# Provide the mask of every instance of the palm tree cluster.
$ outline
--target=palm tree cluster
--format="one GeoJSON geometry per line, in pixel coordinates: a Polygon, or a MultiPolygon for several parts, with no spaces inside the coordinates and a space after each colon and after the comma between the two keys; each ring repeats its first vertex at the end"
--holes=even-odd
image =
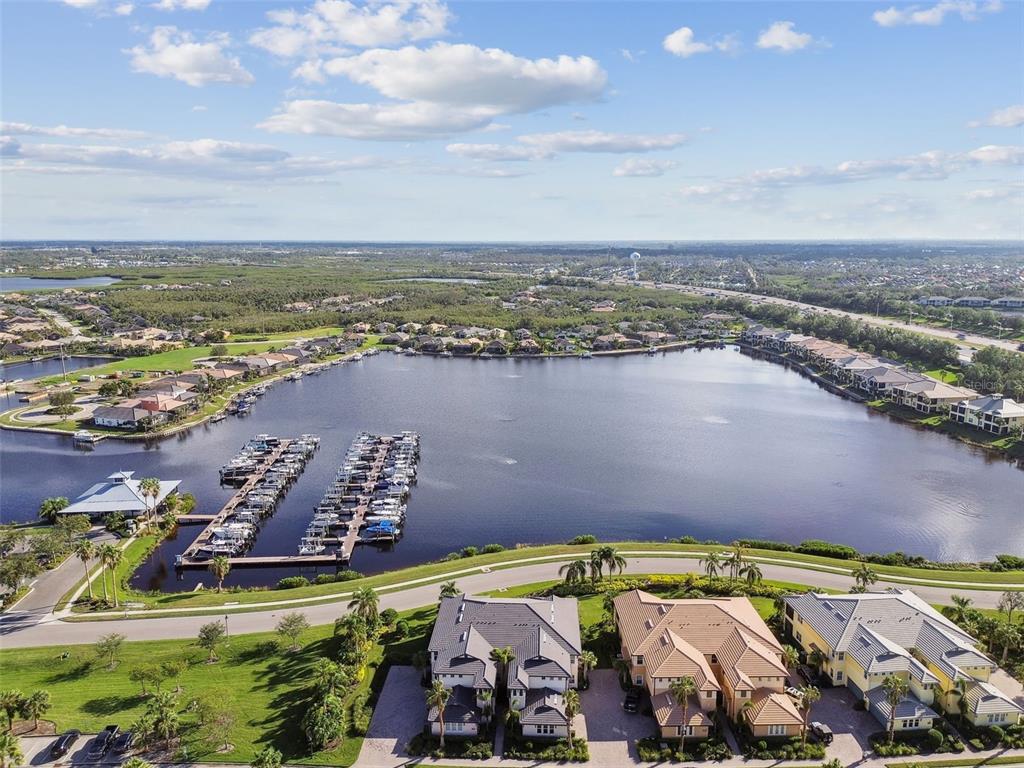
{"type": "Polygon", "coordinates": [[[592,551],[588,559],[578,559],[565,564],[558,570],[566,584],[583,584],[589,576],[591,583],[595,584],[603,579],[605,570],[607,570],[609,580],[616,572],[621,573],[626,569],[627,561],[613,546],[603,546],[592,551]]]}
{"type": "Polygon", "coordinates": [[[981,647],[988,653],[998,657],[1001,666],[1008,666],[1010,673],[1024,671],[1024,591],[1005,591],[1000,597],[997,607],[997,617],[987,614],[973,607],[973,601],[966,596],[952,595],[952,605],[942,609],[945,615],[968,632],[979,639],[981,647]]]}
{"type": "Polygon", "coordinates": [[[33,721],[33,731],[38,730],[40,718],[48,712],[52,704],[50,693],[45,690],[38,690],[27,696],[23,695],[20,691],[12,689],[0,691],[0,707],[7,719],[7,733],[13,733],[15,720],[18,716],[24,719],[33,721]]]}

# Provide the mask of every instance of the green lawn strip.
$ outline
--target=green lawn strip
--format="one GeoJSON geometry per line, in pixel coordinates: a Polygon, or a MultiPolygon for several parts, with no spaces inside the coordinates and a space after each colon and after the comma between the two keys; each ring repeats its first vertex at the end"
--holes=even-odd
{"type": "MultiPolygon", "coordinates": [[[[454,571],[484,567],[500,567],[513,561],[546,556],[588,555],[594,545],[540,545],[450,561],[436,562],[385,573],[347,582],[301,587],[285,591],[263,590],[218,593],[207,591],[153,595],[133,593],[130,599],[152,608],[222,606],[226,603],[236,603],[241,606],[287,599],[326,599],[349,592],[360,586],[379,588],[419,579],[459,578],[454,571]]],[[[990,583],[1019,585],[1024,589],[1024,572],[948,571],[871,565],[881,578],[900,576],[900,584],[944,587],[936,581],[961,581],[969,583],[949,588],[954,590],[989,589],[990,583]]],[[[774,551],[748,550],[748,557],[761,562],[779,561],[781,565],[793,565],[811,570],[848,574],[855,566],[853,561],[774,551]]],[[[728,547],[657,542],[619,542],[612,545],[622,551],[644,550],[644,555],[629,555],[633,557],[706,552],[710,550],[728,551],[728,547]]]]}
{"type": "Polygon", "coordinates": [[[331,336],[337,336],[345,333],[346,329],[339,326],[321,326],[313,328],[266,334],[242,334],[230,337],[225,343],[229,345],[250,341],[274,341],[321,338],[331,336]]]}
{"type": "MultiPolygon", "coordinates": [[[[138,684],[129,681],[128,674],[135,667],[185,659],[189,665],[176,682],[181,688],[183,739],[190,760],[246,764],[267,745],[280,749],[288,763],[347,766],[356,761],[363,739],[350,734],[339,748],[309,756],[299,724],[304,710],[310,671],[317,658],[337,656],[337,646],[331,625],[308,629],[302,637],[302,649],[294,654],[273,646],[277,634],[271,632],[231,636],[218,653],[220,661],[207,665],[205,652],[191,640],[125,642],[117,666],[111,671],[89,646],[0,650],[5,687],[28,693],[40,689],[49,690],[54,704],[46,718],[54,721],[58,729],[77,728],[89,734],[115,722],[126,728],[140,715],[146,705],[138,684]],[[185,707],[194,698],[208,699],[235,716],[229,739],[235,750],[226,754],[212,753],[185,707]],[[67,650],[69,659],[59,658],[67,650]]],[[[404,662],[425,644],[437,610],[432,606],[400,613],[409,624],[410,634],[401,640],[386,635],[372,650],[366,674],[352,693],[369,688],[379,691],[387,671],[385,656],[404,662]]]]}
{"type": "Polygon", "coordinates": [[[1014,756],[996,756],[976,758],[937,760],[920,760],[909,762],[886,763],[886,768],[917,768],[921,766],[928,768],[952,768],[963,766],[1005,765],[1018,764],[1024,764],[1024,754],[1014,756]]]}

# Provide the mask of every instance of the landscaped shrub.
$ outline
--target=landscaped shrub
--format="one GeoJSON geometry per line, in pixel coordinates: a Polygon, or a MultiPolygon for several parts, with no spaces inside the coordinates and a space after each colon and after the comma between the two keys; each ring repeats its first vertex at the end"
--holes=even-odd
{"type": "Polygon", "coordinates": [[[429,755],[438,759],[448,758],[487,759],[493,757],[493,747],[490,739],[464,739],[447,736],[444,750],[441,749],[439,738],[431,735],[418,734],[406,745],[405,752],[411,756],[424,756],[429,755]]]}
{"type": "Polygon", "coordinates": [[[560,761],[585,762],[589,760],[589,750],[585,741],[580,739],[574,739],[571,749],[566,740],[532,742],[506,733],[504,756],[508,758],[548,761],[560,761]]]}
{"type": "Polygon", "coordinates": [[[753,539],[740,539],[736,542],[748,548],[778,551],[784,551],[789,552],[794,551],[795,547],[788,543],[769,540],[753,539]]]}
{"type": "Polygon", "coordinates": [[[933,751],[938,750],[941,748],[944,742],[945,738],[942,732],[933,728],[928,730],[926,735],[929,746],[933,751]]]}
{"type": "Polygon", "coordinates": [[[684,753],[675,748],[670,747],[662,748],[661,744],[669,742],[657,735],[636,741],[637,754],[642,762],[688,762],[717,761],[724,760],[732,756],[732,752],[720,737],[713,737],[699,741],[692,740],[687,743],[688,751],[684,753]]]}
{"type": "Polygon", "coordinates": [[[802,542],[795,550],[801,553],[841,559],[856,559],[860,556],[857,550],[846,545],[837,544],[821,540],[811,539],[802,542]]]}
{"type": "Polygon", "coordinates": [[[498,553],[504,551],[505,547],[502,545],[494,543],[483,546],[481,550],[481,554],[489,554],[498,553]]]}
{"type": "Polygon", "coordinates": [[[573,545],[584,545],[595,544],[598,540],[596,536],[589,534],[582,534],[584,535],[579,535],[569,540],[566,544],[573,545]]]}
{"type": "Polygon", "coordinates": [[[292,576],[280,579],[277,585],[277,589],[291,589],[308,586],[310,582],[305,576],[292,576]]]}

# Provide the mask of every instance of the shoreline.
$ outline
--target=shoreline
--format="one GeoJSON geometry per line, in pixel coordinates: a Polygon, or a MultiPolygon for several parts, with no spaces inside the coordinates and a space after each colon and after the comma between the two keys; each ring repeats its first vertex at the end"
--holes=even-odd
{"type": "Polygon", "coordinates": [[[970,436],[946,430],[939,426],[921,422],[903,416],[897,406],[887,401],[881,405],[874,405],[867,397],[841,387],[802,363],[793,360],[777,352],[756,347],[740,342],[734,343],[741,352],[755,358],[759,357],[784,366],[813,381],[826,391],[856,403],[864,405],[873,413],[886,416],[902,425],[943,435],[957,442],[982,451],[991,456],[1000,458],[1024,471],[1024,456],[1015,456],[1006,449],[989,443],[973,440],[970,436]]]}

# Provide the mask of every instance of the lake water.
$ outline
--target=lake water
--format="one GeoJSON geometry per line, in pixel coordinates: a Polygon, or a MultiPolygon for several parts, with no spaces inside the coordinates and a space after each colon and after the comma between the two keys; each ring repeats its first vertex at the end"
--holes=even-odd
{"type": "Polygon", "coordinates": [[[108,286],[119,281],[118,278],[102,276],[72,279],[39,278],[35,277],[13,277],[0,275],[0,293],[5,293],[49,289],[84,288],[92,288],[108,286]]]}
{"type": "Polygon", "coordinates": [[[63,366],[59,357],[55,356],[38,361],[26,361],[11,363],[0,363],[0,380],[29,379],[60,374],[64,370],[69,372],[79,369],[98,365],[110,362],[117,358],[86,356],[69,356],[64,359],[63,366]]]}
{"type": "MultiPolygon", "coordinates": [[[[351,567],[362,572],[375,572],[431,560],[468,545],[557,542],[585,532],[609,539],[660,539],[685,535],[729,541],[740,535],[794,541],[815,537],[847,543],[865,551],[903,550],[941,559],[977,559],[1003,552],[1024,554],[1024,471],[940,435],[911,428],[830,394],[793,371],[725,349],[599,359],[469,360],[383,355],[331,369],[327,374],[275,385],[246,418],[233,417],[151,445],[107,440],[87,452],[73,450],[69,438],[0,432],[0,508],[7,521],[31,518],[43,497],[76,495],[98,479],[120,469],[181,481],[199,499],[199,512],[213,512],[231,493],[219,486],[217,469],[253,434],[264,432],[290,436],[313,431],[323,437],[322,447],[260,533],[252,554],[293,554],[315,506],[355,434],[362,429],[386,434],[413,429],[422,435],[418,481],[410,498],[404,538],[390,552],[358,547],[351,567]]],[[[173,561],[200,529],[185,526],[134,577],[138,588],[189,589],[210,576],[200,570],[174,579],[173,561]]],[[[273,583],[287,572],[236,568],[228,584],[273,583]]]]}
{"type": "Polygon", "coordinates": [[[482,279],[468,278],[421,277],[408,277],[404,278],[390,278],[381,280],[378,282],[414,282],[437,283],[464,284],[476,285],[486,281],[482,279]]]}

